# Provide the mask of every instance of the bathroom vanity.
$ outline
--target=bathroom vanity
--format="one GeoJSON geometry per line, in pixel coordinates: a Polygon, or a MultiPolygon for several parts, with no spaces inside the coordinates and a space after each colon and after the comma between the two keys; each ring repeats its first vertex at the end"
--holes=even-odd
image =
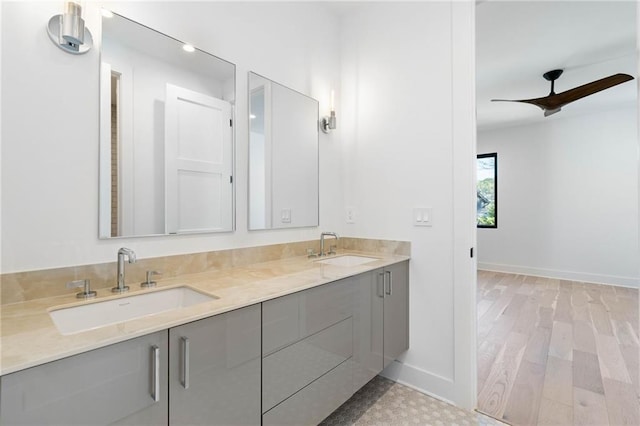
{"type": "Polygon", "coordinates": [[[263,324],[262,373],[262,395],[263,425],[295,425],[319,423],[409,347],[408,322],[408,261],[365,273],[329,284],[262,303],[263,324]]]}
{"type": "MultiPolygon", "coordinates": [[[[138,279],[125,281],[125,255],[130,263],[137,262],[133,250],[119,250],[116,280],[104,264],[72,267],[72,285],[84,285],[82,296],[93,297],[96,292],[89,289],[89,278],[98,284],[96,299],[79,301],[64,288],[64,269],[15,274],[3,288],[16,304],[5,301],[1,311],[0,425],[294,425],[319,423],[409,347],[409,257],[387,253],[347,251],[333,257],[335,246],[324,247],[324,236],[339,237],[334,233],[322,233],[319,259],[291,254],[296,242],[281,250],[278,260],[246,262],[242,259],[265,249],[258,247],[175,256],[181,259],[141,259],[163,266],[146,268],[147,278],[140,286],[142,267],[137,268],[138,279]],[[156,268],[166,273],[153,289],[151,279],[156,268]]],[[[238,78],[235,64],[115,13],[103,14],[99,63],[100,85],[99,234],[100,239],[230,232],[236,229],[234,164],[236,112],[238,78]]],[[[252,71],[247,76],[249,138],[247,230],[311,227],[319,226],[319,101],[252,71]]]]}
{"type": "Polygon", "coordinates": [[[158,285],[170,287],[178,282],[219,298],[175,311],[62,336],[48,318],[48,311],[63,300],[59,297],[44,301],[10,305],[10,313],[3,312],[3,373],[0,390],[0,421],[3,425],[22,424],[111,424],[148,425],[167,424],[283,425],[316,424],[320,422],[409,347],[408,316],[409,312],[408,257],[376,254],[367,264],[342,266],[339,255],[333,265],[301,258],[283,259],[239,270],[183,276],[158,285]],[[24,338],[42,336],[40,342],[32,341],[19,348],[12,345],[18,333],[24,338]],[[20,320],[18,305],[24,305],[22,332],[11,333],[20,320]],[[73,356],[63,356],[65,343],[76,342],[73,356]],[[266,279],[256,278],[264,270],[279,271],[266,279]],[[16,362],[21,351],[30,362],[16,362]],[[46,346],[54,335],[59,343],[46,346]],[[34,353],[25,352],[40,350],[40,362],[34,353]],[[37,324],[33,330],[26,329],[30,323],[37,324]],[[107,344],[115,338],[119,343],[107,344]]]}

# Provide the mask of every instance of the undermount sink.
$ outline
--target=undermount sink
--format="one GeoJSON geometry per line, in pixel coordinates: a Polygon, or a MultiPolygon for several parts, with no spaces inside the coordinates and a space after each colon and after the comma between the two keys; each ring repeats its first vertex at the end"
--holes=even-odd
{"type": "Polygon", "coordinates": [[[368,257],[364,256],[348,255],[344,255],[335,257],[324,259],[316,261],[316,262],[335,266],[342,266],[349,267],[356,266],[368,263],[379,260],[378,258],[368,257]]]}
{"type": "Polygon", "coordinates": [[[170,311],[218,299],[218,297],[207,295],[183,286],[135,295],[77,306],[53,310],[48,312],[59,331],[64,335],[72,334],[147,316],[170,311]]]}

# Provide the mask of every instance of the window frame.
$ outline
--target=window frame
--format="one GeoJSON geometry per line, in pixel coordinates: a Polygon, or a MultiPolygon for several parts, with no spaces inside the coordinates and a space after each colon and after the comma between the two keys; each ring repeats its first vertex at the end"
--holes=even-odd
{"type": "MultiPolygon", "coordinates": [[[[494,158],[494,192],[495,214],[494,213],[495,221],[495,225],[484,225],[478,224],[478,211],[476,207],[476,224],[477,228],[488,229],[498,229],[498,157],[497,152],[492,152],[494,153],[478,154],[476,160],[476,171],[477,169],[477,160],[483,158],[494,158]]],[[[476,175],[476,194],[478,181],[479,182],[476,175]]]]}

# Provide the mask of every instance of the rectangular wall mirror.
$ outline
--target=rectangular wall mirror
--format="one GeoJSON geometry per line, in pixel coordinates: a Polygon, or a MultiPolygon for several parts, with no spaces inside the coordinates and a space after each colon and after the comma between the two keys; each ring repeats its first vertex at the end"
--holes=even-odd
{"type": "Polygon", "coordinates": [[[234,143],[233,121],[235,97],[235,65],[121,16],[116,14],[102,19],[100,86],[100,198],[99,237],[103,238],[232,231],[234,227],[233,147],[234,143]]]}
{"type": "Polygon", "coordinates": [[[319,226],[318,128],[319,105],[317,100],[254,73],[250,71],[249,76],[249,221],[249,230],[319,226]]]}

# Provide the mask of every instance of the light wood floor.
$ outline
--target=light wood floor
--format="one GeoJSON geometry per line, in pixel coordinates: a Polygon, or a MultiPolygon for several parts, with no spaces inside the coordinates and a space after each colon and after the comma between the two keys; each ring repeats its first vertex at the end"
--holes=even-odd
{"type": "Polygon", "coordinates": [[[618,287],[519,275],[478,271],[478,407],[480,411],[513,425],[640,425],[639,382],[639,335],[638,290],[618,287]]]}

